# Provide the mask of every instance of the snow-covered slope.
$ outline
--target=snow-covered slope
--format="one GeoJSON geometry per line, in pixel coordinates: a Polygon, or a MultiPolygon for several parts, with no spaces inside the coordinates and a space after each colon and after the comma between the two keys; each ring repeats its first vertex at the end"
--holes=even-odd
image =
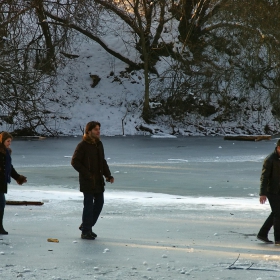
{"type": "Polygon", "coordinates": [[[130,112],[126,118],[127,111],[130,103],[139,100],[138,96],[142,96],[143,86],[143,80],[141,76],[137,75],[130,75],[127,77],[120,78],[120,72],[125,70],[125,64],[115,60],[114,58],[99,47],[94,45],[88,46],[85,44],[78,52],[79,58],[71,60],[66,68],[62,70],[59,76],[59,83],[56,90],[58,95],[65,101],[67,107],[61,108],[68,120],[61,119],[57,125],[58,130],[65,134],[74,134],[81,133],[81,128],[83,128],[88,121],[97,120],[102,123],[102,130],[105,135],[119,135],[123,134],[122,127],[122,120],[124,120],[124,128],[126,134],[134,134],[136,125],[138,124],[141,111],[139,104],[131,105],[132,109],[136,113],[130,112]],[[93,89],[91,75],[98,75],[101,79],[93,89]]]}
{"type": "MultiPolygon", "coordinates": [[[[164,109],[153,114],[152,124],[146,124],[141,117],[144,95],[144,78],[143,71],[126,71],[127,65],[108,53],[97,43],[86,38],[80,34],[72,35],[70,53],[76,57],[68,58],[60,54],[65,63],[59,66],[57,73],[57,83],[54,87],[54,92],[46,93],[46,99],[51,98],[52,103],[48,109],[51,113],[46,126],[59,135],[80,135],[88,121],[98,120],[102,126],[102,134],[107,135],[120,135],[155,134],[159,136],[167,134],[178,134],[187,136],[206,135],[247,134],[276,134],[279,130],[279,123],[271,113],[271,107],[268,100],[262,91],[255,93],[255,89],[245,98],[246,102],[241,103],[239,98],[242,92],[238,85],[238,76],[230,80],[230,88],[224,98],[230,106],[236,106],[236,115],[231,118],[223,112],[227,109],[223,103],[219,105],[218,94],[222,87],[228,88],[228,84],[222,82],[216,90],[218,95],[210,100],[201,98],[205,94],[202,79],[195,83],[192,89],[187,86],[179,90],[181,95],[178,100],[188,106],[181,106],[179,116],[177,104],[164,109]],[[212,106],[211,115],[206,113],[202,116],[198,109],[206,105],[212,106]],[[97,75],[100,79],[99,83],[93,87],[91,75],[97,75]],[[176,113],[173,118],[166,114],[167,111],[176,113]],[[188,101],[197,100],[189,106],[188,101]],[[262,98],[255,98],[254,94],[259,96],[262,98]],[[227,101],[232,97],[235,101],[227,101]],[[267,101],[266,105],[263,100],[267,101]]],[[[114,15],[107,13],[100,20],[102,33],[98,35],[109,48],[136,62],[141,62],[139,55],[135,49],[135,44],[132,33],[114,15]]],[[[151,73],[151,107],[162,106],[160,98],[166,102],[170,94],[167,79],[154,79],[151,73]]],[[[179,50],[180,46],[178,40],[178,21],[174,20],[166,24],[162,40],[174,43],[174,48],[179,50]]],[[[171,62],[172,58],[166,57],[161,57],[156,65],[157,72],[168,77],[167,69],[172,71],[171,62]]],[[[215,62],[223,71],[227,66],[228,57],[215,52],[215,56],[209,56],[209,61],[218,60],[215,62]]],[[[12,131],[18,128],[16,124],[12,126],[0,123],[0,130],[12,131]]],[[[182,77],[181,83],[176,84],[174,91],[185,83],[182,77]]],[[[191,78],[187,84],[192,84],[192,71],[185,75],[191,78]]],[[[37,132],[44,134],[50,134],[43,128],[37,132]]],[[[214,51],[207,50],[208,55],[214,51]]]]}

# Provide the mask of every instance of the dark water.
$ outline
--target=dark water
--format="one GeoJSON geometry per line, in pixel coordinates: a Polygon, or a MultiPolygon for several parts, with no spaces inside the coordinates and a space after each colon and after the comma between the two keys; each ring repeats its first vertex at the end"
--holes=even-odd
{"type": "MultiPolygon", "coordinates": [[[[246,197],[253,196],[258,196],[259,182],[263,159],[274,150],[276,140],[254,142],[225,140],[221,137],[191,137],[169,138],[152,138],[148,136],[137,136],[133,137],[101,137],[104,145],[106,158],[112,173],[115,178],[115,183],[106,185],[106,189],[120,190],[154,192],[190,196],[246,197]]],[[[78,189],[78,174],[70,165],[71,157],[76,146],[81,138],[68,137],[66,138],[55,138],[31,141],[14,139],[12,145],[13,151],[12,155],[13,163],[18,172],[28,176],[28,186],[37,189],[67,188],[78,189]]]]}

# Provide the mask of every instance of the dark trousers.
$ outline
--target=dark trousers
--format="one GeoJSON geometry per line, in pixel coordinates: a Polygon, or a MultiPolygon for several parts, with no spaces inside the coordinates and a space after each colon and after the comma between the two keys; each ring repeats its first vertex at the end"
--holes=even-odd
{"type": "Polygon", "coordinates": [[[274,223],[274,215],[272,211],[271,213],[266,220],[259,231],[258,235],[259,235],[263,237],[268,237],[268,234],[274,223]]]}
{"type": "Polygon", "coordinates": [[[84,205],[82,219],[82,226],[81,228],[83,232],[88,232],[92,230],[92,228],[96,223],[102,210],[104,202],[104,197],[103,193],[99,194],[94,194],[86,192],[84,192],[84,205]]]}
{"type": "Polygon", "coordinates": [[[263,234],[267,233],[267,235],[269,230],[272,226],[273,225],[274,227],[274,237],[275,241],[280,241],[280,195],[276,194],[268,194],[267,196],[272,212],[269,216],[260,230],[260,233],[265,233],[260,235],[264,236],[268,236],[263,234]]]}
{"type": "Polygon", "coordinates": [[[0,211],[4,211],[4,210],[6,204],[5,195],[4,193],[0,193],[0,211]]]}

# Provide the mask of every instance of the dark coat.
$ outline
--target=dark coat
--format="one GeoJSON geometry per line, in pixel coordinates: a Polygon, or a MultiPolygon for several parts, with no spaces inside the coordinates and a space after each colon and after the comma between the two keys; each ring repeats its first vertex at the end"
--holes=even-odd
{"type": "Polygon", "coordinates": [[[105,184],[103,176],[110,179],[111,175],[106,159],[105,161],[103,143],[98,139],[93,139],[88,136],[84,136],[82,141],[78,144],[72,157],[71,164],[75,170],[79,172],[80,192],[92,192],[95,194],[104,192],[104,188],[105,184]]]}
{"type": "MultiPolygon", "coordinates": [[[[6,151],[7,153],[6,147],[2,144],[0,144],[0,192],[3,193],[7,193],[7,182],[5,182],[5,173],[6,165],[6,151]]],[[[16,180],[18,180],[20,176],[16,171],[12,164],[11,169],[11,177],[16,180]]],[[[11,150],[9,150],[7,151],[11,153],[11,150]]]]}
{"type": "Polygon", "coordinates": [[[269,194],[280,194],[280,157],[275,148],[275,151],[266,157],[263,164],[262,172],[260,180],[261,181],[260,188],[260,196],[261,196],[269,194]]]}

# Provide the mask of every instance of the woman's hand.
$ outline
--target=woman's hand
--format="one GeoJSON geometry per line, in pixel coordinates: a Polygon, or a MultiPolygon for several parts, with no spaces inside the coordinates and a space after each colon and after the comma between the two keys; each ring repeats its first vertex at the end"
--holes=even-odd
{"type": "Polygon", "coordinates": [[[27,182],[27,178],[25,176],[21,175],[20,175],[18,179],[16,180],[19,185],[23,185],[22,184],[27,182]]]}

